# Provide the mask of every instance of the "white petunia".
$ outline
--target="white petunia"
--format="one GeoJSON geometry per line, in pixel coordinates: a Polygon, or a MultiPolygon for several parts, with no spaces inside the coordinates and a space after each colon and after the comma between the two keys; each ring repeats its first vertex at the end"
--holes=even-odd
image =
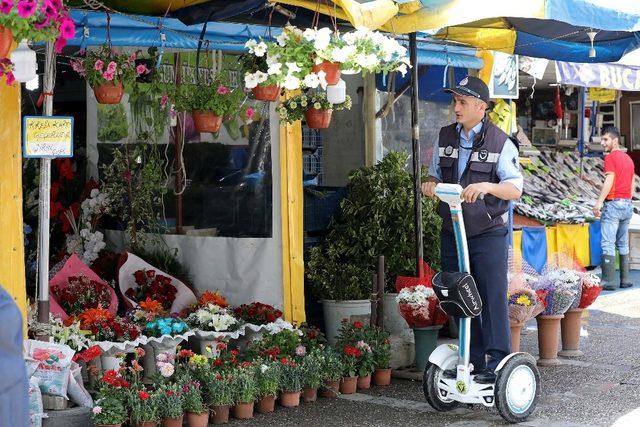
{"type": "Polygon", "coordinates": [[[257,45],[257,41],[254,39],[250,39],[245,43],[245,47],[249,50],[250,53],[253,53],[253,50],[256,45],[257,45]]]}
{"type": "Polygon", "coordinates": [[[301,71],[301,69],[297,64],[297,63],[288,62],[286,64],[288,71],[289,75],[290,74],[301,71]]]}
{"type": "Polygon", "coordinates": [[[316,30],[315,30],[311,28],[306,28],[303,33],[303,37],[308,41],[314,41],[316,37],[316,30]]]}
{"type": "Polygon", "coordinates": [[[325,49],[329,46],[331,39],[331,30],[328,28],[321,28],[316,34],[314,44],[314,48],[321,51],[325,49]]]}
{"type": "Polygon", "coordinates": [[[322,70],[321,70],[317,73],[320,84],[321,87],[326,90],[328,84],[326,78],[326,72],[322,70]]]}
{"type": "Polygon", "coordinates": [[[267,57],[266,62],[268,66],[281,62],[278,60],[280,59],[279,55],[274,54],[272,55],[267,55],[267,57]]]}
{"type": "Polygon", "coordinates": [[[397,70],[395,71],[399,71],[403,77],[404,77],[407,72],[407,68],[408,68],[406,64],[403,63],[395,69],[397,70]]]}
{"type": "Polygon", "coordinates": [[[307,75],[306,75],[303,82],[306,87],[310,88],[314,88],[314,89],[318,87],[320,83],[320,80],[317,73],[311,73],[307,75]]]}
{"type": "Polygon", "coordinates": [[[284,88],[288,90],[295,90],[300,88],[300,79],[292,75],[288,75],[285,79],[284,83],[283,84],[284,88]]]}
{"type": "Polygon", "coordinates": [[[259,42],[253,49],[253,54],[258,57],[262,57],[266,54],[268,46],[263,42],[259,42]]]}
{"type": "Polygon", "coordinates": [[[245,83],[245,87],[249,89],[253,89],[253,88],[257,87],[258,83],[255,73],[246,73],[244,79],[245,83]]]}
{"type": "Polygon", "coordinates": [[[282,65],[281,63],[274,63],[270,65],[267,71],[267,74],[272,75],[281,73],[282,65]]]}
{"type": "Polygon", "coordinates": [[[287,32],[283,31],[276,37],[277,43],[278,41],[279,46],[284,47],[289,39],[287,32]]]}

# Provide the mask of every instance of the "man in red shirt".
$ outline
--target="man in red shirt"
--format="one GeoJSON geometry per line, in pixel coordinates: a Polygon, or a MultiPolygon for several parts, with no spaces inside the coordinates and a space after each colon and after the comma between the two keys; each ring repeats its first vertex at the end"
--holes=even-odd
{"type": "Polygon", "coordinates": [[[615,127],[606,128],[600,142],[606,153],[604,162],[605,180],[600,195],[593,209],[594,216],[601,216],[602,276],[602,284],[605,290],[615,290],[615,251],[617,247],[620,257],[620,287],[625,288],[633,286],[629,276],[629,238],[628,233],[629,223],[633,213],[633,207],[631,201],[634,185],[634,165],[632,159],[620,149],[619,143],[620,133],[615,127]]]}

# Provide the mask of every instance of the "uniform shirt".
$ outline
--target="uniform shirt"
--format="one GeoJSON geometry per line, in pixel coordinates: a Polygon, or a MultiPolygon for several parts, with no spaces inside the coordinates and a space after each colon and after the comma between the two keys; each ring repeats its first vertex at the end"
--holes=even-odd
{"type": "Polygon", "coordinates": [[[605,156],[604,163],[604,169],[605,173],[614,173],[614,183],[607,197],[607,200],[620,199],[631,199],[632,189],[631,189],[634,176],[634,164],[629,155],[620,150],[616,150],[605,156]]]}
{"type": "MultiPolygon", "coordinates": [[[[512,184],[521,191],[523,190],[523,178],[518,165],[518,150],[513,142],[508,137],[499,156],[497,167],[497,173],[500,183],[508,182],[512,184]]],[[[482,129],[482,122],[479,122],[466,136],[464,130],[461,131],[461,124],[458,124],[456,128],[460,135],[460,141],[458,153],[458,179],[460,179],[466,167],[472,152],[474,136],[482,129]]],[[[433,154],[429,169],[429,175],[442,182],[442,176],[439,164],[439,144],[436,142],[433,149],[433,154]]]]}

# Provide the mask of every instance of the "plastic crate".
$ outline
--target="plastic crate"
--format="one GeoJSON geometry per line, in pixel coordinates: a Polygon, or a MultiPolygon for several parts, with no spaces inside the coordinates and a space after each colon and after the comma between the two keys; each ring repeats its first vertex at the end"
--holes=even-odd
{"type": "Polygon", "coordinates": [[[304,231],[311,232],[323,231],[327,229],[332,218],[339,213],[339,206],[346,193],[345,187],[314,187],[309,191],[305,191],[304,196],[304,231]]]}
{"type": "Polygon", "coordinates": [[[321,159],[314,154],[303,154],[303,173],[310,175],[316,175],[322,172],[322,166],[321,159]]]}
{"type": "Polygon", "coordinates": [[[315,129],[311,129],[303,125],[302,132],[303,132],[302,139],[302,145],[303,149],[309,149],[314,150],[318,147],[322,145],[322,136],[319,130],[315,129]]]}

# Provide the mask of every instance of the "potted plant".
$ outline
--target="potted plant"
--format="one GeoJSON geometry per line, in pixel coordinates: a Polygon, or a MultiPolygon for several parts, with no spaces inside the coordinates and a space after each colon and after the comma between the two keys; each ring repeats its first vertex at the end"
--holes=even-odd
{"type": "Polygon", "coordinates": [[[127,420],[127,411],[121,400],[114,396],[104,396],[106,397],[101,397],[96,400],[91,412],[91,418],[96,427],[119,427],[127,420]]]}
{"type": "Polygon", "coordinates": [[[358,364],[362,354],[360,350],[356,347],[351,345],[347,345],[342,348],[342,358],[343,376],[340,385],[340,393],[345,394],[351,394],[356,393],[358,376],[358,364]]]}
{"type": "Polygon", "coordinates": [[[394,38],[386,36],[378,31],[372,31],[366,28],[362,28],[342,35],[344,46],[333,51],[332,58],[336,61],[341,63],[342,69],[345,74],[366,73],[386,73],[390,71],[398,71],[404,76],[410,63],[406,48],[398,43],[394,38]]]}
{"type": "Polygon", "coordinates": [[[250,304],[242,304],[234,309],[234,314],[240,319],[248,323],[256,325],[264,325],[275,322],[278,319],[282,317],[282,311],[277,309],[270,305],[257,302],[253,302],[250,304]]]}
{"type": "Polygon", "coordinates": [[[175,383],[170,384],[165,384],[157,389],[158,395],[158,415],[162,423],[162,427],[182,427],[184,415],[183,400],[182,392],[175,383]]]}
{"type": "Polygon", "coordinates": [[[130,421],[139,427],[156,427],[159,419],[158,409],[159,394],[156,392],[150,392],[141,386],[138,388],[132,388],[129,396],[128,405],[130,417],[130,421]]]}
{"type": "Polygon", "coordinates": [[[322,368],[323,378],[323,383],[320,392],[321,397],[328,398],[336,398],[339,392],[340,384],[344,369],[340,355],[331,347],[326,347],[324,355],[322,368]]]}
{"type": "Polygon", "coordinates": [[[316,401],[317,397],[317,393],[319,388],[323,382],[324,372],[324,352],[319,348],[315,348],[306,354],[303,358],[301,370],[302,370],[303,402],[306,403],[310,403],[316,401]]]}
{"type": "Polygon", "coordinates": [[[381,328],[373,328],[371,339],[373,354],[373,362],[375,369],[373,377],[374,384],[378,386],[386,386],[390,384],[391,374],[390,362],[391,360],[391,345],[389,339],[389,333],[381,328]]]}
{"type": "Polygon", "coordinates": [[[206,389],[207,403],[210,408],[210,423],[217,425],[227,423],[229,419],[229,409],[234,403],[233,389],[231,385],[229,377],[220,373],[214,372],[210,372],[206,380],[206,389]]]}
{"type": "Polygon", "coordinates": [[[588,306],[592,304],[600,293],[602,289],[600,278],[596,275],[592,273],[581,273],[581,277],[579,297],[576,298],[577,303],[572,304],[572,308],[565,313],[565,317],[561,321],[561,331],[562,349],[558,354],[564,357],[580,357],[583,353],[579,348],[581,321],[583,312],[588,306]]]}
{"type": "Polygon", "coordinates": [[[274,411],[275,407],[275,401],[278,392],[280,380],[280,363],[266,359],[257,366],[256,373],[257,400],[256,409],[259,413],[269,413],[274,411]]]}
{"type": "MultiPolygon", "coordinates": [[[[188,326],[181,319],[174,317],[159,317],[147,322],[143,332],[147,338],[147,344],[143,346],[145,350],[144,366],[146,379],[151,377],[157,372],[155,360],[162,353],[175,355],[179,344],[193,332],[189,332],[188,326]]],[[[141,306],[148,307],[149,301],[146,302],[142,301],[141,306]]],[[[160,302],[155,304],[159,306],[160,302]]]]}
{"type": "Polygon", "coordinates": [[[293,97],[285,101],[278,109],[281,121],[285,123],[292,123],[304,117],[309,128],[318,129],[327,129],[331,121],[332,113],[334,110],[338,111],[351,108],[351,98],[347,96],[345,102],[340,104],[332,104],[327,100],[327,96],[325,92],[315,92],[308,94],[301,94],[293,97]]]}
{"type": "Polygon", "coordinates": [[[124,93],[124,87],[128,85],[134,84],[136,78],[141,75],[147,74],[151,71],[143,64],[136,66],[137,52],[135,52],[130,55],[117,53],[110,47],[105,45],[96,50],[86,51],[85,56],[72,61],[72,68],[80,75],[85,78],[94,91],[97,102],[101,104],[119,104],[124,93]]]}
{"type": "Polygon", "coordinates": [[[303,33],[303,38],[308,42],[313,44],[314,51],[312,72],[327,82],[322,86],[323,88],[327,85],[335,85],[339,82],[341,74],[340,69],[341,67],[340,58],[334,58],[334,53],[340,51],[338,50],[346,45],[338,32],[334,32],[329,28],[320,28],[322,29],[312,28],[306,29],[303,33]]]}
{"type": "Polygon", "coordinates": [[[300,365],[293,360],[283,357],[280,361],[280,376],[279,389],[281,393],[280,398],[280,404],[284,407],[295,407],[299,406],[302,387],[302,374],[300,365]]]}
{"type": "Polygon", "coordinates": [[[255,370],[253,366],[250,362],[243,362],[243,364],[232,372],[231,379],[235,404],[234,409],[234,416],[238,419],[248,419],[253,418],[254,407],[254,403],[257,396],[257,390],[255,376],[255,370]]]}
{"type": "Polygon", "coordinates": [[[245,87],[251,90],[255,100],[264,101],[276,101],[280,95],[280,86],[282,78],[282,69],[275,67],[270,68],[269,63],[275,62],[271,58],[267,63],[267,46],[265,42],[253,40],[248,41],[245,45],[249,52],[240,57],[240,62],[244,77],[245,87]]]}
{"type": "Polygon", "coordinates": [[[183,402],[184,411],[187,415],[188,427],[208,427],[209,411],[206,405],[205,405],[202,393],[201,383],[196,380],[190,379],[182,386],[183,402]]]}

